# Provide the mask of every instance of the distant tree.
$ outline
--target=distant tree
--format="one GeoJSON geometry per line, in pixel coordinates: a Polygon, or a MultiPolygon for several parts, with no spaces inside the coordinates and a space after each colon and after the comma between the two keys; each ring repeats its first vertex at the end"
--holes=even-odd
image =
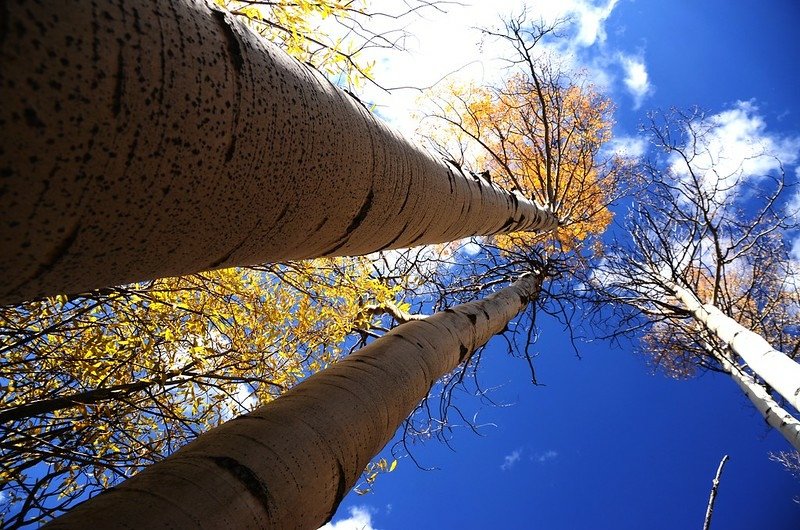
{"type": "MultiPolygon", "coordinates": [[[[610,151],[607,144],[612,137],[613,105],[580,74],[563,69],[554,55],[541,45],[543,40],[559,38],[560,23],[530,23],[524,14],[505,21],[502,31],[486,31],[486,37],[495,40],[508,51],[504,56],[509,64],[506,79],[491,86],[452,83],[434,93],[426,109],[427,136],[438,151],[455,160],[466,172],[517,191],[552,210],[560,220],[557,229],[546,232],[501,234],[474,239],[472,255],[466,260],[448,264],[442,282],[430,281],[422,289],[430,289],[430,283],[439,285],[434,308],[444,308],[450,303],[464,301],[486,287],[505,282],[508,277],[533,267],[545,276],[537,303],[531,305],[531,317],[538,310],[554,313],[569,321],[572,289],[593,266],[593,260],[602,255],[601,236],[613,217],[609,207],[638,178],[633,161],[610,151]]],[[[528,348],[534,327],[532,320],[522,319],[519,328],[526,330],[526,337],[512,344],[526,346],[519,352],[533,367],[528,348]]]]}
{"type": "Polygon", "coordinates": [[[602,151],[612,137],[613,105],[578,73],[570,73],[561,68],[558,59],[537,46],[545,38],[555,35],[560,24],[531,24],[523,17],[506,20],[504,32],[486,31],[487,35],[495,38],[512,50],[507,59],[511,66],[506,79],[494,86],[452,83],[434,95],[426,118],[433,123],[429,137],[439,151],[459,159],[473,174],[519,192],[556,212],[559,218],[558,230],[536,234],[514,234],[514,241],[502,235],[495,238],[500,246],[527,248],[555,235],[551,244],[559,250],[571,250],[584,243],[588,236],[602,234],[613,216],[608,208],[632,174],[631,162],[615,154],[602,151]]]}
{"type": "Polygon", "coordinates": [[[722,153],[708,141],[717,126],[698,112],[687,114],[677,112],[661,121],[655,118],[649,130],[654,141],[668,156],[664,162],[647,165],[650,184],[636,201],[627,227],[632,238],[618,240],[593,279],[592,293],[604,301],[617,303],[623,332],[642,332],[642,348],[658,367],[674,377],[690,377],[698,368],[729,374],[771,426],[775,427],[796,448],[800,448],[800,422],[782,404],[787,403],[796,411],[800,402],[800,366],[795,359],[800,351],[800,329],[797,318],[800,296],[797,263],[792,260],[782,234],[794,227],[793,215],[786,215],[782,198],[784,179],[781,167],[767,174],[752,174],[750,161],[772,155],[758,152],[728,171],[725,156],[743,156],[722,153]]]}
{"type": "MultiPolygon", "coordinates": [[[[97,7],[78,1],[32,11],[24,1],[7,4],[4,27],[11,28],[0,44],[3,59],[0,170],[4,202],[0,231],[0,305],[217,268],[314,257],[363,254],[389,248],[444,242],[477,234],[553,228],[556,221],[552,214],[526,199],[464,174],[414,145],[383,124],[358,101],[315,70],[287,56],[221,8],[201,2],[175,1],[168,8],[153,0],[141,0],[97,7]]],[[[288,3],[269,4],[275,13],[289,13],[288,3]]]]}

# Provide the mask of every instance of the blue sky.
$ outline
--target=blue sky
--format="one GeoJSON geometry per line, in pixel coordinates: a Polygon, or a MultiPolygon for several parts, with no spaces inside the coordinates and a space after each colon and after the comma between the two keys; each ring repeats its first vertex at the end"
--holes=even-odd
{"type": "MultiPolygon", "coordinates": [[[[701,528],[710,484],[722,454],[730,454],[714,514],[715,529],[796,528],[800,523],[800,506],[791,499],[800,495],[800,484],[768,457],[768,452],[788,449],[786,443],[766,426],[732,382],[712,372],[690,381],[675,381],[653,374],[643,358],[600,342],[581,345],[582,360],[575,357],[560,326],[542,321],[536,372],[543,386],[531,387],[520,360],[507,358],[502,341],[492,342],[482,361],[483,386],[501,385],[492,397],[507,407],[486,407],[473,398],[459,401],[486,426],[479,437],[465,428],[455,431],[450,448],[435,441],[414,448],[414,457],[437,471],[421,471],[406,457],[392,474],[380,477],[371,495],[348,495],[334,521],[334,528],[398,529],[413,528],[701,528]]],[[[577,25],[569,46],[560,50],[574,66],[583,67],[616,101],[618,146],[637,153],[647,145],[635,137],[649,110],[698,105],[725,122],[729,135],[719,139],[735,152],[745,150],[744,137],[778,151],[793,176],[800,144],[800,49],[797,45],[800,6],[789,0],[688,1],[624,0],[605,2],[566,0],[536,3],[548,16],[567,10],[577,25]]],[[[497,0],[424,20],[406,57],[381,59],[376,74],[388,83],[423,86],[456,69],[466,78],[493,79],[492,46],[472,47],[477,37],[467,27],[493,23],[495,14],[518,10],[519,2],[497,0]]],[[[391,97],[372,92],[380,113],[407,133],[414,127],[413,111],[418,93],[403,91],[391,97]]]]}

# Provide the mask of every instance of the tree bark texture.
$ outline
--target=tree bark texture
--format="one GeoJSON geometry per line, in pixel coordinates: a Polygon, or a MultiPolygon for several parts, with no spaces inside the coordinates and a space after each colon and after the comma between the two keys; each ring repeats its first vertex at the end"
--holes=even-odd
{"type": "Polygon", "coordinates": [[[740,368],[726,359],[721,359],[721,364],[759,412],[768,425],[776,429],[796,450],[800,451],[800,422],[791,414],[777,403],[768,392],[749,375],[742,372],[740,368]]]}
{"type": "Polygon", "coordinates": [[[82,504],[50,524],[48,528],[149,528],[317,528],[332,517],[345,494],[352,488],[368,462],[389,441],[397,429],[427,393],[436,380],[453,369],[497,333],[537,295],[541,286],[542,276],[528,275],[482,300],[460,305],[422,320],[403,324],[354,354],[315,375],[271,403],[208,432],[169,457],[114,488],[82,504]]]}
{"type": "MultiPolygon", "coordinates": [[[[768,391],[751,376],[742,370],[742,366],[727,357],[719,348],[706,343],[705,348],[720,364],[723,369],[733,380],[761,415],[765,422],[779,432],[795,449],[800,450],[800,422],[777,402],[768,391]]],[[[684,293],[685,298],[692,301],[693,307],[702,306],[701,302],[691,293],[684,293]]]]}
{"type": "Polygon", "coordinates": [[[666,285],[693,315],[696,321],[717,337],[747,364],[750,369],[761,378],[797,410],[800,411],[800,364],[774,348],[761,336],[751,331],[723,313],[712,304],[702,304],[696,296],[688,290],[670,281],[665,281],[666,285]]]}
{"type": "Polygon", "coordinates": [[[0,186],[0,304],[142,280],[230,266],[325,256],[365,254],[376,250],[450,241],[472,235],[555,228],[557,221],[550,211],[429,155],[378,120],[360,102],[311,69],[262,39],[228,14],[201,0],[64,0],[8,0],[0,10],[0,186]]]}

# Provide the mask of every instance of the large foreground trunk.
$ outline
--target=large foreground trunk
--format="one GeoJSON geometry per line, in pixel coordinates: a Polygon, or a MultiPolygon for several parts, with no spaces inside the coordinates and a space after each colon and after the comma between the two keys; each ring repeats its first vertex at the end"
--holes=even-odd
{"type": "Polygon", "coordinates": [[[352,488],[368,462],[386,443],[439,377],[450,371],[508,324],[539,292],[542,276],[528,275],[481,301],[463,304],[422,320],[405,323],[356,353],[317,374],[269,404],[200,436],[197,440],[115,488],[79,506],[49,525],[53,528],[316,528],[331,519],[344,495],[352,488]]]}
{"type": "Polygon", "coordinates": [[[263,40],[223,12],[197,0],[132,0],[123,2],[14,0],[3,3],[0,30],[0,195],[3,204],[0,225],[0,305],[57,293],[73,293],[110,285],[229,266],[314,257],[367,253],[382,249],[449,241],[476,234],[555,228],[556,220],[547,210],[430,156],[384,125],[353,98],[310,69],[263,40]]]}
{"type": "Polygon", "coordinates": [[[749,368],[769,385],[796,409],[800,411],[800,364],[774,348],[762,337],[743,326],[723,313],[712,304],[704,304],[690,291],[665,278],[665,284],[692,314],[697,322],[721,341],[745,362],[749,368]]]}

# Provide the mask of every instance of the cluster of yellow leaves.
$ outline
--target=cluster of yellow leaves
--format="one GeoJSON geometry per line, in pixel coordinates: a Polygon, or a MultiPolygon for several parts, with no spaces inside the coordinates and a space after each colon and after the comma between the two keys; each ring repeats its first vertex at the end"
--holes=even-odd
{"type": "MultiPolygon", "coordinates": [[[[62,481],[48,485],[64,498],[86,487],[106,487],[110,481],[166,455],[202,431],[264,403],[340,357],[348,335],[359,329],[368,329],[379,317],[363,309],[366,305],[393,302],[399,290],[375,278],[366,259],[337,259],[285,264],[253,269],[227,269],[111,289],[71,299],[62,296],[0,309],[0,352],[0,414],[12,414],[1,422],[3,445],[0,466],[11,488],[34,479],[28,472],[37,462],[62,481]],[[24,407],[34,403],[44,406],[35,414],[26,414],[24,407]]],[[[14,498],[15,491],[6,491],[7,498],[14,498]]]]}
{"type": "Polygon", "coordinates": [[[235,15],[242,17],[246,23],[262,36],[280,46],[288,53],[299,60],[312,65],[323,73],[340,79],[343,83],[357,88],[366,80],[371,79],[374,62],[363,60],[360,56],[367,44],[355,38],[355,34],[339,22],[363,15],[368,15],[366,0],[287,0],[261,1],[215,0],[217,4],[225,8],[235,15]]]}
{"type": "Polygon", "coordinates": [[[364,495],[372,491],[372,487],[380,474],[390,473],[394,471],[396,468],[398,461],[394,458],[390,464],[385,458],[382,458],[377,461],[368,463],[363,473],[363,482],[356,486],[353,490],[359,495],[364,495]]]}
{"type": "Polygon", "coordinates": [[[493,89],[470,85],[449,85],[435,116],[443,118],[446,124],[433,132],[447,143],[473,146],[460,149],[476,161],[476,172],[487,171],[492,181],[507,189],[516,190],[554,212],[561,223],[554,234],[516,234],[495,236],[496,244],[505,249],[523,248],[548,239],[564,250],[571,250],[589,237],[603,232],[613,218],[608,205],[625,178],[631,173],[631,162],[615,156],[601,158],[600,148],[611,139],[613,105],[590,87],[572,84],[561,86],[554,82],[535,82],[528,76],[520,74],[508,78],[500,89],[493,89]],[[475,153],[469,152],[476,143],[479,147],[475,153]]]}

